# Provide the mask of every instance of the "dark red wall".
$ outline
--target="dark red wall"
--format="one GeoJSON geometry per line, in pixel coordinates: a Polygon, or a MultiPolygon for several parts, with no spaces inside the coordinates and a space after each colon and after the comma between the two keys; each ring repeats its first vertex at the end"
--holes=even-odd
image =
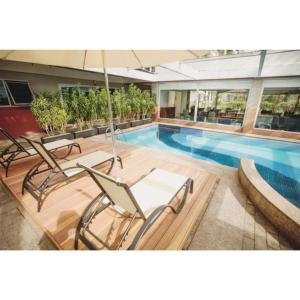
{"type": "MultiPolygon", "coordinates": [[[[10,133],[15,137],[26,134],[30,132],[41,132],[41,130],[30,109],[31,108],[19,107],[0,107],[0,126],[6,130],[10,133]]],[[[3,138],[0,134],[0,139],[4,139],[3,138]]]]}

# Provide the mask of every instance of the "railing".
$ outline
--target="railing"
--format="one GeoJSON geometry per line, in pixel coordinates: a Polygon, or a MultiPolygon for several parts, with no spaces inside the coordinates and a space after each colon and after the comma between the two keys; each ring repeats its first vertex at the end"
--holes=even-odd
{"type": "MultiPolygon", "coordinates": [[[[124,142],[125,140],[126,142],[126,137],[121,129],[117,128],[119,129],[117,129],[114,131],[114,135],[118,137],[121,136],[124,142]]],[[[111,136],[112,136],[110,127],[109,127],[106,129],[105,136],[106,139],[111,138],[111,136]]]]}

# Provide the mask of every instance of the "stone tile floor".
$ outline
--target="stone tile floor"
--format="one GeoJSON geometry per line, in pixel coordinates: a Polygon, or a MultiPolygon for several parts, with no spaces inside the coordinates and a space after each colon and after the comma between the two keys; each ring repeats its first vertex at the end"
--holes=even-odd
{"type": "Polygon", "coordinates": [[[222,174],[219,184],[194,236],[189,248],[191,250],[203,249],[212,250],[291,250],[292,246],[289,243],[276,229],[255,207],[245,194],[238,180],[238,175],[236,170],[228,170],[222,174]]]}
{"type": "Polygon", "coordinates": [[[54,248],[48,239],[47,239],[42,231],[31,219],[22,209],[17,203],[7,192],[4,188],[0,182],[0,250],[50,250],[54,249],[54,248]]]}

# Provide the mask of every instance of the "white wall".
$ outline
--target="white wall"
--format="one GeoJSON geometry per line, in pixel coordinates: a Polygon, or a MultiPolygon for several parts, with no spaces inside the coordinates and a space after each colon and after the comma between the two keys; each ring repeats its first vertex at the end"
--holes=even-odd
{"type": "Polygon", "coordinates": [[[207,90],[222,89],[247,89],[251,88],[252,84],[252,80],[250,79],[242,79],[240,80],[213,80],[193,81],[189,81],[169,82],[159,83],[159,89],[162,90],[193,90],[202,89],[207,90]]]}
{"type": "MultiPolygon", "coordinates": [[[[34,93],[37,93],[44,90],[56,91],[59,87],[59,85],[64,84],[76,85],[77,84],[93,86],[94,85],[100,86],[104,86],[104,82],[101,81],[91,80],[81,78],[73,78],[54,76],[45,75],[29,73],[6,71],[0,70],[0,79],[14,80],[27,81],[34,93]]],[[[109,85],[113,88],[117,88],[123,85],[119,83],[112,83],[109,85]]]]}

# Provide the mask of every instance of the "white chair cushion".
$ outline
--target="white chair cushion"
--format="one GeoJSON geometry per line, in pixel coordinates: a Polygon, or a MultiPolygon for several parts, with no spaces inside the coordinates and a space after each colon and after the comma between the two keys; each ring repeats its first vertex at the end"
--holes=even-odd
{"type": "Polygon", "coordinates": [[[63,140],[60,140],[48,143],[43,144],[44,146],[48,151],[51,150],[60,148],[74,144],[74,142],[70,140],[65,139],[61,139],[63,140]]]}
{"type": "Polygon", "coordinates": [[[188,177],[176,174],[165,170],[159,169],[155,169],[151,173],[141,180],[132,186],[130,189],[141,209],[145,215],[149,214],[152,210],[159,206],[168,204],[183,186],[187,181],[188,177]]]}
{"type": "MultiPolygon", "coordinates": [[[[113,158],[113,155],[99,150],[99,151],[94,152],[77,158],[60,164],[61,169],[64,170],[71,167],[76,167],[77,163],[84,165],[84,166],[92,168],[108,160],[113,158]]],[[[81,168],[75,168],[68,170],[64,171],[64,173],[67,177],[71,177],[78,174],[83,171],[85,171],[81,168]]]]}
{"type": "MultiPolygon", "coordinates": [[[[73,144],[74,142],[71,141],[66,139],[61,139],[63,140],[60,140],[48,143],[43,144],[44,147],[49,151],[56,149],[57,149],[68,146],[73,144]]],[[[28,153],[31,155],[33,155],[37,154],[36,150],[33,148],[27,148],[26,151],[28,153]]]]}

